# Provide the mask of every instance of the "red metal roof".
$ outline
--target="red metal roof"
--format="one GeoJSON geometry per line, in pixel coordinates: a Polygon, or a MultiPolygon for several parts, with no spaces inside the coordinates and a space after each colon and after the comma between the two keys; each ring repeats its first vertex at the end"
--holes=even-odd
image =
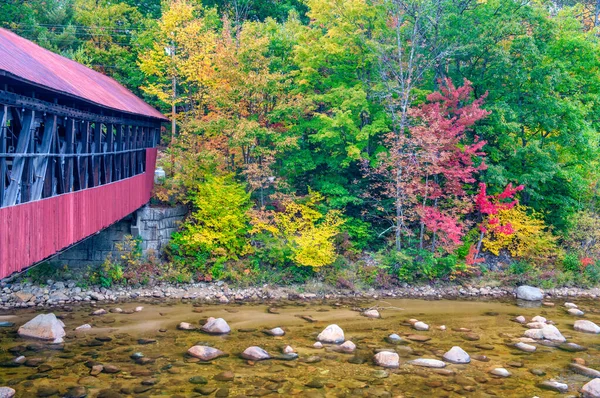
{"type": "Polygon", "coordinates": [[[161,113],[146,103],[113,79],[80,64],[43,48],[5,29],[0,28],[0,71],[4,71],[21,79],[54,91],[81,99],[110,109],[158,119],[167,120],[161,113]]]}

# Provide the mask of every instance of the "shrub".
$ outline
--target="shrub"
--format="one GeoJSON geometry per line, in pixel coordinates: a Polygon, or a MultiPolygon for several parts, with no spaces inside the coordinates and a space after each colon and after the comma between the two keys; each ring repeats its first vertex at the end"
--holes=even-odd
{"type": "Polygon", "coordinates": [[[505,249],[515,258],[524,260],[528,262],[536,262],[540,263],[549,261],[559,256],[560,251],[557,245],[557,238],[552,235],[547,229],[542,219],[536,214],[529,215],[525,206],[518,205],[508,209],[500,210],[493,220],[501,225],[511,226],[512,234],[504,233],[501,229],[497,231],[493,230],[482,239],[484,249],[498,256],[500,251],[505,249]]]}
{"type": "Polygon", "coordinates": [[[585,257],[600,258],[600,214],[585,210],[577,213],[573,217],[571,225],[564,239],[564,246],[571,251],[578,254],[581,257],[585,257]]]}
{"type": "Polygon", "coordinates": [[[270,246],[278,249],[277,257],[278,263],[285,263],[291,261],[299,266],[310,267],[316,270],[333,263],[337,257],[334,237],[340,232],[339,228],[344,222],[339,211],[331,210],[324,214],[317,210],[318,204],[323,200],[323,196],[316,192],[312,192],[302,200],[286,200],[282,203],[284,210],[279,212],[271,211],[263,211],[255,213],[252,222],[254,227],[252,232],[259,244],[262,237],[263,241],[262,247],[270,246]],[[282,243],[275,243],[278,238],[282,243]]]}
{"type": "MultiPolygon", "coordinates": [[[[199,185],[191,197],[193,208],[191,215],[184,223],[180,232],[174,234],[169,250],[175,261],[181,262],[190,265],[194,271],[205,271],[207,267],[216,263],[221,264],[225,260],[238,258],[248,253],[250,247],[247,242],[247,235],[250,227],[248,213],[251,206],[250,197],[242,184],[238,183],[230,176],[223,177],[211,177],[199,185]]],[[[212,274],[220,275],[218,266],[212,274]]]]}
{"type": "Polygon", "coordinates": [[[562,262],[563,270],[566,271],[575,272],[579,272],[581,268],[581,263],[579,258],[577,254],[573,253],[567,253],[564,257],[562,262]]]}

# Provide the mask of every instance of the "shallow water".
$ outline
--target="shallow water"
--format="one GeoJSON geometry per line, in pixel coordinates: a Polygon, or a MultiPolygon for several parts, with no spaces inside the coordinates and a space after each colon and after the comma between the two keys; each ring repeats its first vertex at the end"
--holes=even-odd
{"type": "MultiPolygon", "coordinates": [[[[347,301],[301,304],[290,302],[268,305],[203,305],[192,303],[133,303],[104,305],[107,310],[118,306],[126,310],[143,304],[144,310],[138,313],[91,316],[92,306],[77,306],[70,311],[56,310],[66,325],[67,337],[61,350],[46,348],[36,352],[23,346],[36,342],[17,337],[16,328],[36,315],[34,310],[22,310],[0,317],[0,321],[16,322],[17,327],[0,329],[0,363],[8,363],[18,355],[43,359],[34,366],[0,367],[0,382],[16,389],[18,397],[33,397],[59,389],[55,396],[63,396],[71,386],[85,386],[89,396],[183,397],[200,396],[194,389],[200,387],[210,387],[230,396],[377,397],[487,397],[552,397],[560,394],[538,388],[536,383],[553,378],[569,385],[568,395],[578,395],[577,390],[590,379],[570,372],[567,365],[576,357],[583,358],[591,368],[600,369],[600,336],[575,332],[572,327],[575,317],[567,314],[559,300],[554,308],[520,308],[513,302],[387,300],[368,302],[347,301]],[[517,315],[524,315],[528,320],[535,315],[541,315],[553,321],[568,340],[589,348],[584,352],[572,353],[538,344],[536,352],[530,354],[519,351],[507,345],[523,335],[525,327],[510,320],[517,315]],[[460,346],[473,357],[484,355],[490,359],[486,362],[474,359],[467,365],[447,365],[452,374],[438,374],[436,370],[407,365],[407,361],[421,357],[441,359],[441,355],[454,345],[460,346]],[[346,338],[358,345],[356,354],[337,353],[327,346],[321,350],[312,348],[317,334],[332,322],[344,328],[346,338]],[[251,364],[239,357],[239,353],[253,344],[277,355],[285,345],[290,345],[297,350],[300,359],[293,361],[271,360],[251,364]],[[225,318],[233,330],[228,336],[211,336],[198,331],[179,331],[176,327],[182,320],[199,326],[209,316],[225,318]],[[215,346],[231,355],[208,364],[198,363],[185,355],[188,348],[197,343],[215,346]],[[397,349],[401,356],[401,368],[387,370],[388,378],[372,362],[373,352],[379,348],[397,349]],[[412,342],[408,345],[412,350],[388,344],[383,339],[391,333],[426,335],[432,339],[424,343],[412,342]],[[91,376],[86,361],[116,365],[120,373],[91,376]],[[357,310],[379,306],[383,319],[366,319],[357,310]],[[416,318],[431,325],[430,331],[416,332],[405,320],[416,318]],[[503,380],[490,375],[489,370],[503,366],[513,374],[503,380]],[[130,357],[136,351],[156,361],[146,365],[138,365],[130,357]],[[261,330],[281,326],[287,333],[282,337],[267,336],[261,330]],[[212,378],[227,369],[235,373],[234,381],[217,381],[212,378]],[[193,385],[189,380],[192,376],[204,376],[209,382],[204,385],[193,385]],[[73,328],[89,322],[94,329],[74,333],[73,328]],[[140,338],[157,339],[156,343],[144,345],[137,343],[140,338]],[[305,385],[317,378],[322,388],[312,388],[305,385]],[[156,385],[142,387],[142,381],[155,378],[156,385]],[[530,369],[542,369],[547,375],[535,376],[530,369]],[[308,322],[300,316],[311,316],[316,322],[308,322]],[[483,344],[492,345],[493,349],[476,348],[483,344]],[[470,333],[451,329],[470,328],[470,333]],[[440,325],[446,325],[447,331],[437,330],[440,325]],[[275,306],[277,314],[268,313],[275,306]]],[[[578,301],[579,308],[586,312],[586,319],[600,324],[597,303],[578,301]]]]}

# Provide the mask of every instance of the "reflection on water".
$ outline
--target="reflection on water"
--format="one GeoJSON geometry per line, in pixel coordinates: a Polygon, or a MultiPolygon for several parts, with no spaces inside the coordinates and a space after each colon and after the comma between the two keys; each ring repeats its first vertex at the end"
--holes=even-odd
{"type": "MultiPolygon", "coordinates": [[[[118,305],[127,310],[143,304],[144,310],[138,313],[111,313],[101,316],[90,316],[91,307],[79,306],[55,311],[66,324],[67,338],[63,347],[47,347],[16,336],[17,327],[1,329],[0,382],[16,389],[18,397],[52,396],[83,396],[86,392],[88,397],[220,396],[381,397],[508,397],[559,396],[556,392],[542,390],[535,385],[545,380],[554,379],[569,385],[569,394],[573,394],[590,379],[570,372],[568,366],[574,357],[582,358],[590,368],[600,369],[599,336],[575,332],[572,326],[575,318],[567,314],[560,301],[554,308],[521,308],[514,302],[388,300],[373,302],[330,302],[303,304],[288,302],[266,305],[203,305],[191,303],[131,303],[118,305]],[[521,336],[526,328],[510,319],[522,314],[528,319],[538,314],[552,320],[568,340],[589,348],[584,352],[568,352],[539,344],[535,353],[525,353],[508,346],[521,336]],[[338,353],[326,344],[324,349],[313,349],[316,335],[332,322],[344,328],[346,338],[358,346],[355,354],[338,353]],[[420,357],[441,359],[442,354],[456,344],[470,354],[472,362],[466,365],[450,365],[440,370],[416,367],[405,363],[420,357]],[[299,353],[299,361],[273,360],[251,363],[238,357],[244,349],[254,344],[278,355],[287,344],[299,353]],[[209,316],[225,318],[233,330],[228,336],[210,336],[198,331],[177,330],[178,322],[200,325],[209,316]],[[199,343],[216,347],[231,355],[208,364],[186,357],[187,348],[199,343]],[[373,353],[382,348],[395,349],[400,355],[400,368],[384,370],[372,364],[373,353]],[[391,332],[403,336],[416,333],[430,337],[428,341],[395,346],[383,341],[391,332]],[[380,307],[383,319],[367,319],[356,310],[372,307],[380,307]],[[430,331],[416,332],[406,321],[412,317],[431,325],[430,331]],[[507,368],[513,376],[497,379],[488,372],[495,367],[507,368]],[[287,332],[283,337],[271,337],[261,331],[280,326],[287,332]],[[94,364],[103,364],[110,373],[89,375],[94,364]],[[86,323],[92,324],[93,330],[74,332],[73,328],[86,323]],[[15,368],[13,360],[23,354],[28,362],[15,368]],[[139,344],[142,338],[157,340],[149,344],[139,344]],[[437,328],[446,325],[445,332],[437,328]]],[[[0,316],[0,321],[10,321],[20,325],[37,314],[29,309],[0,316]]],[[[588,319],[600,324],[593,302],[577,302],[588,319]]],[[[112,304],[105,309],[118,307],[112,304]]]]}

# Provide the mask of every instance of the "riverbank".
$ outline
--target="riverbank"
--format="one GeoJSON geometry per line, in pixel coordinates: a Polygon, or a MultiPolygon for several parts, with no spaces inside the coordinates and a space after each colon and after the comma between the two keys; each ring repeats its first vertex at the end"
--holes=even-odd
{"type": "MultiPolygon", "coordinates": [[[[108,289],[100,286],[81,288],[75,280],[59,281],[48,280],[44,285],[19,280],[12,282],[0,281],[0,309],[36,307],[49,307],[67,304],[117,302],[145,299],[166,300],[191,300],[208,303],[262,302],[284,300],[310,300],[348,298],[380,299],[391,298],[457,299],[474,298],[491,300],[517,297],[513,286],[504,287],[457,285],[430,285],[395,287],[388,289],[375,289],[359,290],[341,289],[325,284],[314,282],[302,285],[288,286],[233,287],[224,282],[179,284],[160,284],[142,287],[120,286],[108,289]]],[[[544,300],[570,297],[594,299],[600,297],[600,288],[585,289],[581,288],[564,288],[543,289],[544,300]]]]}

